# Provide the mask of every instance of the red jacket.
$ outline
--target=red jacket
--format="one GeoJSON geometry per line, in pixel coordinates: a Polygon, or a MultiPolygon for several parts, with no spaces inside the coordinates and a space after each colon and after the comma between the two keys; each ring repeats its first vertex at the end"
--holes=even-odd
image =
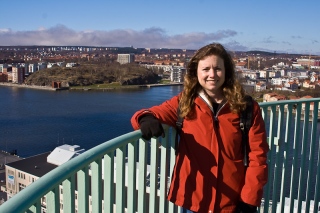
{"type": "MultiPolygon", "coordinates": [[[[251,151],[249,154],[249,165],[246,171],[243,162],[242,141],[242,133],[239,126],[239,115],[231,112],[228,103],[224,104],[215,115],[209,105],[204,95],[195,99],[195,116],[192,120],[184,119],[182,131],[179,146],[179,151],[177,156],[168,196],[168,199],[175,204],[199,213],[206,212],[233,212],[239,200],[240,199],[246,203],[259,207],[263,193],[263,187],[266,183],[268,174],[267,165],[267,153],[269,149],[266,140],[265,126],[263,121],[258,103],[254,102],[253,124],[249,132],[249,144],[251,151]]],[[[139,129],[138,118],[146,112],[152,113],[156,117],[163,123],[174,126],[177,119],[178,95],[160,105],[138,111],[132,117],[131,122],[134,129],[139,129]]]]}

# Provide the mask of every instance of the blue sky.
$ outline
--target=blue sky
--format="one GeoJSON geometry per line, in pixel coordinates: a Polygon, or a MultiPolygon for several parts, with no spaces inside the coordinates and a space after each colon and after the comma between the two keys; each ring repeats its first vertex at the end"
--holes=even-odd
{"type": "Polygon", "coordinates": [[[37,0],[14,0],[8,1],[0,0],[1,5],[0,20],[0,45],[77,45],[100,46],[131,46],[139,48],[168,48],[195,49],[212,42],[220,42],[232,51],[242,51],[257,50],[320,55],[320,0],[182,0],[163,0],[159,1],[145,0],[92,0],[88,1],[70,0],[41,1],[37,0]]]}

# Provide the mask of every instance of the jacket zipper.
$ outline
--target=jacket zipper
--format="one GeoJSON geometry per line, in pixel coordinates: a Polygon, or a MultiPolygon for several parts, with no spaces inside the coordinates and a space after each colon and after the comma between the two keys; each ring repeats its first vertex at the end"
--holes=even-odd
{"type": "MultiPolygon", "coordinates": [[[[215,113],[213,108],[209,103],[208,105],[207,99],[206,101],[203,97],[199,96],[207,105],[210,109],[213,114],[213,121],[214,119],[213,129],[215,129],[215,126],[218,131],[219,125],[218,115],[221,110],[222,109],[224,108],[227,102],[226,100],[224,104],[223,102],[223,105],[218,109],[216,113],[215,113]]],[[[212,151],[212,144],[211,142],[210,148],[212,151]]]]}

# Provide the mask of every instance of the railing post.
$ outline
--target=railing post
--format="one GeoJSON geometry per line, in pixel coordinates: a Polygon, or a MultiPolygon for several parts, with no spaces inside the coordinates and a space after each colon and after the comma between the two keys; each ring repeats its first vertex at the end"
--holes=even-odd
{"type": "Polygon", "coordinates": [[[299,143],[298,139],[300,135],[300,129],[301,109],[301,104],[300,104],[298,105],[297,105],[295,121],[296,121],[294,131],[293,151],[294,151],[293,155],[291,173],[290,195],[289,208],[290,213],[293,213],[294,207],[294,197],[296,194],[294,187],[296,184],[297,183],[296,178],[296,174],[298,169],[300,169],[297,166],[298,161],[298,157],[299,153],[298,154],[299,146],[298,148],[299,143]]]}
{"type": "Polygon", "coordinates": [[[139,165],[138,176],[139,180],[138,187],[138,212],[141,213],[145,213],[146,211],[146,175],[147,155],[147,141],[143,140],[144,139],[139,139],[139,165]]]}
{"type": "Polygon", "coordinates": [[[47,212],[58,213],[60,212],[60,199],[59,186],[55,186],[48,194],[47,192],[46,199],[46,204],[47,212]]]}
{"type": "Polygon", "coordinates": [[[105,155],[104,156],[104,211],[105,213],[109,212],[113,212],[115,199],[114,200],[115,194],[114,174],[114,150],[112,150],[105,155]]]}
{"type": "Polygon", "coordinates": [[[39,199],[36,203],[31,206],[27,212],[29,213],[30,212],[37,213],[41,213],[41,203],[39,199]]]}
{"type": "Polygon", "coordinates": [[[285,127],[286,129],[284,139],[284,153],[283,158],[284,156],[282,167],[281,189],[280,192],[280,212],[282,212],[284,211],[285,201],[285,186],[288,184],[284,184],[287,182],[285,178],[287,177],[288,171],[290,169],[286,168],[288,167],[289,149],[289,137],[291,134],[292,111],[292,104],[288,104],[287,107],[287,111],[285,127]]]}
{"type": "Polygon", "coordinates": [[[91,177],[91,196],[92,208],[92,212],[102,212],[102,160],[100,157],[93,162],[91,164],[91,172],[92,170],[91,177]]]}
{"type": "Polygon", "coordinates": [[[71,213],[75,212],[75,177],[73,174],[72,176],[63,181],[62,185],[63,193],[63,212],[66,213],[71,213]]]}
{"type": "Polygon", "coordinates": [[[159,192],[160,190],[159,201],[159,212],[161,213],[168,212],[167,210],[168,206],[168,202],[166,198],[167,197],[168,179],[168,175],[169,177],[168,171],[170,160],[171,159],[168,159],[170,149],[169,148],[169,128],[166,128],[165,133],[165,138],[161,138],[160,165],[160,185],[159,192]]]}
{"type": "MultiPolygon", "coordinates": [[[[317,127],[318,114],[319,106],[320,105],[313,101],[314,105],[312,118],[311,133],[310,143],[309,154],[309,163],[307,176],[307,180],[306,201],[306,208],[305,212],[309,212],[310,201],[313,197],[314,198],[314,202],[317,202],[315,196],[312,197],[311,192],[313,185],[311,182],[312,176],[314,173],[314,168],[316,163],[314,161],[314,157],[316,153],[316,146],[317,142],[316,137],[318,132],[317,127]]],[[[318,207],[317,206],[314,210],[314,211],[317,210],[318,207]]],[[[316,196],[316,191],[315,194],[316,196]]]]}
{"type": "Polygon", "coordinates": [[[89,212],[89,177],[88,166],[85,166],[85,167],[78,171],[77,175],[78,185],[78,195],[77,193],[78,201],[78,213],[85,213],[89,212]]]}
{"type": "Polygon", "coordinates": [[[128,164],[127,162],[128,168],[128,173],[127,177],[128,177],[127,200],[127,212],[130,213],[135,213],[136,211],[136,202],[137,200],[136,191],[136,147],[137,141],[133,141],[135,142],[130,142],[128,145],[128,164]]]}
{"type": "Polygon", "coordinates": [[[124,194],[126,186],[125,185],[125,164],[126,164],[125,160],[126,152],[126,147],[124,146],[119,147],[121,148],[116,149],[116,211],[117,213],[121,213],[124,212],[124,194]]]}
{"type": "Polygon", "coordinates": [[[151,212],[155,210],[156,208],[156,202],[157,192],[158,186],[157,188],[158,180],[158,170],[159,172],[158,163],[158,146],[159,142],[157,141],[160,139],[151,138],[150,144],[151,148],[150,153],[150,184],[149,203],[149,212],[151,212]]]}

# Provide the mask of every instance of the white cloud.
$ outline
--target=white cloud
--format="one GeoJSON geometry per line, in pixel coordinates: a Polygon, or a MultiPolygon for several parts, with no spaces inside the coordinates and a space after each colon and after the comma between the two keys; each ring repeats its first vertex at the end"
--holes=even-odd
{"type": "Polygon", "coordinates": [[[8,33],[12,30],[8,28],[3,28],[2,30],[0,27],[0,33],[8,33]]]}
{"type": "Polygon", "coordinates": [[[298,48],[291,52],[300,52],[299,47],[303,49],[310,47],[310,49],[315,49],[315,45],[319,45],[318,39],[308,39],[309,43],[305,43],[306,40],[298,36],[290,36],[294,40],[279,41],[272,36],[266,35],[262,38],[257,37],[256,41],[249,39],[243,41],[239,41],[243,36],[235,30],[221,30],[209,33],[205,32],[192,32],[181,34],[169,35],[163,28],[153,27],[142,30],[124,29],[118,29],[106,31],[88,29],[81,31],[76,31],[63,25],[57,25],[50,28],[39,27],[37,30],[21,31],[14,31],[9,28],[0,28],[0,46],[26,45],[79,46],[95,46],[118,47],[126,47],[131,46],[139,48],[167,48],[190,49],[197,49],[207,44],[214,42],[218,42],[224,44],[230,51],[242,51],[255,50],[285,52],[294,48],[298,48]]]}
{"type": "Polygon", "coordinates": [[[173,35],[168,35],[165,30],[156,27],[150,28],[140,31],[129,29],[119,29],[108,31],[87,30],[83,31],[75,31],[63,25],[57,25],[47,29],[41,26],[38,30],[30,31],[13,31],[9,29],[0,29],[0,45],[6,46],[13,45],[71,45],[106,46],[129,46],[140,47],[163,48],[198,48],[206,44],[213,42],[222,42],[224,39],[231,38],[237,35],[237,32],[232,30],[223,30],[212,33],[197,32],[173,35]]]}

